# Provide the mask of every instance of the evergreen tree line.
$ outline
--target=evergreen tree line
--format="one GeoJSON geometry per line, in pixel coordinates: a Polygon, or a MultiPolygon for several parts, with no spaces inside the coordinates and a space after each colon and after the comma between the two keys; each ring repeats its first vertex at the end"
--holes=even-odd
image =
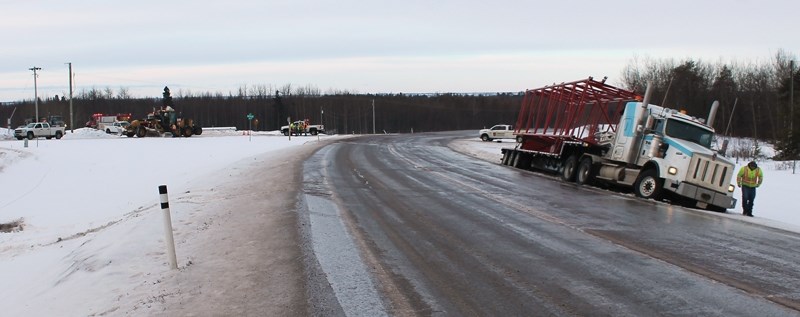
{"type": "Polygon", "coordinates": [[[648,80],[652,86],[652,96],[651,103],[662,105],[669,108],[686,110],[688,114],[701,118],[707,118],[713,101],[720,101],[720,107],[712,124],[718,134],[737,137],[747,137],[768,141],[776,145],[779,159],[798,159],[798,135],[800,128],[800,109],[796,109],[797,101],[792,99],[800,98],[800,76],[791,64],[795,57],[783,51],[778,51],[772,59],[766,62],[728,63],[719,62],[711,63],[690,59],[679,61],[672,59],[644,59],[634,58],[622,71],[623,87],[644,94],[648,80]],[[793,88],[795,97],[790,92],[793,88]]]}
{"type": "MultiPolygon", "coordinates": [[[[240,86],[237,91],[229,93],[195,93],[179,90],[173,97],[174,108],[186,118],[192,118],[203,127],[235,127],[242,130],[252,128],[246,117],[251,112],[258,121],[252,130],[276,130],[290,120],[308,119],[314,124],[324,124],[329,133],[399,133],[475,129],[502,123],[515,124],[522,99],[523,92],[491,94],[362,94],[345,91],[324,92],[311,85],[295,87],[291,85],[276,87],[269,85],[240,86]]],[[[796,137],[800,132],[800,113],[790,104],[792,81],[795,92],[800,89],[800,75],[790,70],[790,62],[795,58],[782,50],[766,62],[748,62],[712,63],[691,59],[686,60],[633,58],[621,72],[621,87],[643,95],[648,81],[652,84],[652,103],[683,110],[696,117],[707,118],[713,100],[720,101],[720,106],[713,126],[719,134],[738,137],[748,137],[775,142],[782,157],[796,159],[800,151],[796,137]]],[[[82,127],[93,113],[132,113],[132,119],[144,117],[162,104],[161,98],[132,98],[125,87],[113,92],[111,88],[99,89],[81,90],[73,100],[75,128],[82,127]]],[[[69,102],[64,96],[40,99],[39,116],[60,115],[69,123],[69,102]]],[[[0,118],[7,118],[16,106],[13,126],[22,124],[24,118],[34,118],[33,101],[24,101],[0,107],[0,118]]]]}
{"type": "MultiPolygon", "coordinates": [[[[324,124],[329,133],[361,134],[376,133],[399,133],[475,129],[500,123],[514,123],[522,97],[522,93],[476,94],[358,94],[341,91],[323,93],[311,86],[293,88],[288,85],[271,92],[266,86],[241,87],[235,94],[228,95],[207,93],[193,94],[182,90],[171,96],[173,106],[184,118],[192,118],[203,127],[235,127],[240,130],[277,130],[289,120],[293,121],[309,119],[312,124],[324,124]],[[247,117],[251,112],[256,119],[249,123],[247,117]]],[[[114,114],[121,113],[132,113],[132,119],[140,119],[162,106],[164,98],[132,98],[127,95],[127,90],[121,90],[124,94],[114,94],[113,90],[107,88],[103,90],[93,89],[79,92],[73,99],[73,115],[76,128],[82,128],[94,113],[114,114]]],[[[16,106],[13,126],[20,125],[36,116],[33,101],[23,101],[0,107],[0,118],[7,118],[16,106]]],[[[69,124],[69,101],[65,98],[57,96],[49,99],[39,99],[39,116],[62,115],[69,124]]]]}

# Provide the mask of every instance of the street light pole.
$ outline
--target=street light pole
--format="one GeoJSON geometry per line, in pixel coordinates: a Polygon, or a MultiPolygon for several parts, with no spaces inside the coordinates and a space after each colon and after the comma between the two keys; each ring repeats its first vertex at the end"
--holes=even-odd
{"type": "MultiPolygon", "coordinates": [[[[790,79],[789,77],[790,83],[790,131],[791,135],[790,140],[795,143],[794,147],[797,147],[796,140],[796,134],[793,129],[794,114],[793,90],[794,74],[793,70],[794,66],[794,61],[790,59],[790,79]]],[[[793,160],[793,175],[796,171],[796,156],[793,160]]],[[[797,154],[795,152],[795,157],[797,154]]],[[[797,149],[794,150],[797,151],[797,149]]]]}
{"type": "Polygon", "coordinates": [[[72,132],[74,133],[74,129],[73,112],[73,86],[72,67],[72,63],[68,61],[69,69],[69,90],[70,96],[69,100],[70,114],[70,127],[72,132]]]}
{"type": "Polygon", "coordinates": [[[790,116],[790,131],[794,132],[793,129],[793,123],[794,117],[793,113],[794,111],[793,94],[794,88],[793,90],[794,75],[793,70],[794,66],[794,62],[792,59],[790,62],[790,116]]]}
{"type": "Polygon", "coordinates": [[[373,134],[376,134],[375,127],[375,102],[373,98],[372,100],[372,106],[373,126],[373,134]]]}
{"type": "Polygon", "coordinates": [[[28,69],[33,71],[34,77],[35,98],[34,100],[35,102],[35,119],[34,123],[39,121],[38,102],[38,98],[37,77],[37,70],[41,70],[41,68],[39,67],[34,66],[34,67],[28,69]]]}

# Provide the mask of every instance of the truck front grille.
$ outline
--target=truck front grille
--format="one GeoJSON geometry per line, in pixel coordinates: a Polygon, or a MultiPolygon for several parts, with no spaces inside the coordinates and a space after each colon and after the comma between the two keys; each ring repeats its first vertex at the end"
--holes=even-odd
{"type": "Polygon", "coordinates": [[[699,186],[725,193],[730,185],[730,181],[734,171],[732,165],[723,161],[719,161],[709,156],[694,154],[687,174],[686,181],[699,186]]]}

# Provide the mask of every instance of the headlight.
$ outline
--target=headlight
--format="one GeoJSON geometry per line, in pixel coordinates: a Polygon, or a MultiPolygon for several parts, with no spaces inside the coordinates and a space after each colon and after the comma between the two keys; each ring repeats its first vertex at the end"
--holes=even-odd
{"type": "Polygon", "coordinates": [[[730,184],[728,188],[729,193],[730,192],[734,192],[735,188],[735,186],[731,184],[730,184]]]}
{"type": "Polygon", "coordinates": [[[669,167],[668,169],[668,173],[672,175],[676,175],[678,173],[678,169],[675,167],[669,167]]]}

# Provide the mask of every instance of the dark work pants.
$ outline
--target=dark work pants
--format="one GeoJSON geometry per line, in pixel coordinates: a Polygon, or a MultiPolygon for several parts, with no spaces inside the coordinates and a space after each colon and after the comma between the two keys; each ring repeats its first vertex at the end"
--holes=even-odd
{"type": "Polygon", "coordinates": [[[756,187],[741,186],[742,194],[742,206],[744,215],[752,216],[752,212],[754,203],[754,200],[756,196],[756,187]]]}

